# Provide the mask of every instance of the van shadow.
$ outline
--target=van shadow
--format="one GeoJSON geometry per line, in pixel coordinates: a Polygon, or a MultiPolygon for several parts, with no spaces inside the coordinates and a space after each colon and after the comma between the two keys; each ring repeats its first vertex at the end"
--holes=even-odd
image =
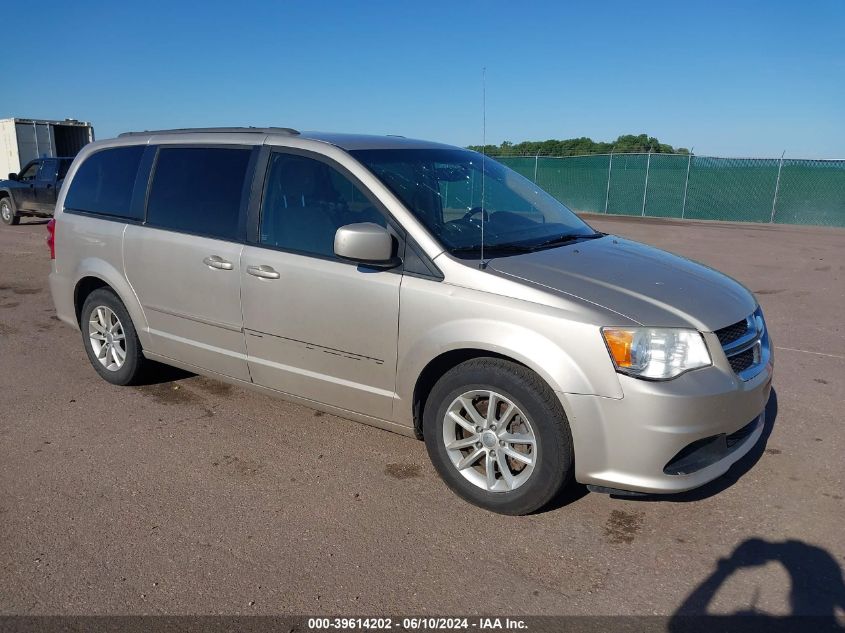
{"type": "Polygon", "coordinates": [[[649,502],[649,501],[682,503],[698,501],[717,495],[733,485],[755,466],[765,452],[768,440],[774,427],[778,413],[778,400],[776,390],[773,388],[765,410],[765,421],[761,436],[752,449],[732,466],[727,472],[711,482],[688,492],[660,495],[653,495],[645,494],[633,496],[627,496],[617,495],[628,500],[649,502]]]}
{"type": "Polygon", "coordinates": [[[195,376],[196,374],[171,366],[158,363],[153,363],[146,370],[141,378],[135,385],[138,386],[146,386],[179,381],[195,376]]]}
{"type": "Polygon", "coordinates": [[[845,585],[842,570],[833,556],[824,549],[795,540],[774,543],[756,537],[742,542],[728,558],[719,559],[712,573],[692,591],[671,617],[667,627],[670,632],[721,631],[765,631],[765,632],[811,630],[815,633],[833,631],[841,633],[845,628],[840,622],[845,620],[845,585]],[[771,615],[757,609],[754,603],[732,614],[716,616],[708,613],[708,608],[714,600],[721,586],[737,571],[746,568],[761,567],[771,562],[779,562],[789,575],[791,585],[789,593],[790,614],[783,616],[771,615]],[[836,612],[841,611],[839,622],[836,612]]]}
{"type": "Polygon", "coordinates": [[[577,482],[573,480],[545,505],[531,514],[544,514],[561,508],[569,505],[588,495],[589,491],[586,486],[577,482]]]}

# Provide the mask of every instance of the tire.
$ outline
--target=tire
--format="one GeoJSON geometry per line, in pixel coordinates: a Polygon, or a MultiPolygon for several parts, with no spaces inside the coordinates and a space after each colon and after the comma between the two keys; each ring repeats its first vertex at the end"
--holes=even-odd
{"type": "Polygon", "coordinates": [[[20,221],[20,217],[17,215],[10,197],[6,196],[0,198],[0,220],[7,225],[18,225],[20,221]]]}
{"type": "Polygon", "coordinates": [[[426,402],[423,423],[424,438],[429,455],[440,476],[453,491],[469,502],[496,513],[518,515],[534,512],[549,503],[571,480],[574,465],[571,432],[562,405],[553,391],[539,376],[524,366],[498,358],[479,358],[464,362],[445,373],[434,386],[426,402]],[[489,417],[489,392],[495,393],[494,417],[489,417]],[[482,455],[470,466],[466,466],[479,451],[482,455]],[[533,438],[533,444],[513,441],[533,438]],[[468,406],[473,406],[477,417],[469,411],[468,406]],[[503,468],[507,468],[510,478],[506,478],[503,468]],[[455,422],[455,414],[464,421],[455,422]]]}
{"type": "Polygon", "coordinates": [[[81,312],[80,325],[84,346],[90,362],[99,375],[109,383],[117,385],[127,385],[136,384],[142,377],[148,361],[144,358],[134,325],[124,305],[112,290],[104,288],[95,289],[86,299],[81,312]],[[104,329],[104,324],[111,324],[112,330],[108,332],[108,325],[104,329]],[[114,352],[110,351],[113,346],[117,348],[114,352]],[[121,359],[121,348],[124,354],[121,359]],[[122,335],[122,339],[117,338],[122,335]]]}

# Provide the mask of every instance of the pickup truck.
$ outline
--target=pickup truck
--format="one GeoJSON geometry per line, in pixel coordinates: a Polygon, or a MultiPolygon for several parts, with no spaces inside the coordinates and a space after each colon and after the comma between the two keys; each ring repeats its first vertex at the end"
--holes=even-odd
{"type": "Polygon", "coordinates": [[[74,158],[41,158],[29,162],[18,174],[10,173],[8,180],[0,180],[0,219],[6,225],[18,225],[21,216],[49,217],[53,215],[59,189],[74,158]]]}

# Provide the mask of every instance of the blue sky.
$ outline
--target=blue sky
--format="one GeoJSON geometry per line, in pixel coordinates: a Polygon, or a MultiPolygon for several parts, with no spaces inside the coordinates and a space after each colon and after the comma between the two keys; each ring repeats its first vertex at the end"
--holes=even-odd
{"type": "Polygon", "coordinates": [[[99,139],[128,130],[217,125],[275,125],[318,130],[400,134],[462,145],[481,142],[481,74],[487,67],[487,141],[494,142],[585,136],[608,141],[623,133],[647,133],[675,146],[695,147],[696,154],[774,156],[845,158],[845,5],[843,1],[694,2],[434,1],[241,2],[58,2],[18,3],[4,8],[4,51],[0,58],[0,76],[4,77],[0,116],[91,119],[99,139]]]}

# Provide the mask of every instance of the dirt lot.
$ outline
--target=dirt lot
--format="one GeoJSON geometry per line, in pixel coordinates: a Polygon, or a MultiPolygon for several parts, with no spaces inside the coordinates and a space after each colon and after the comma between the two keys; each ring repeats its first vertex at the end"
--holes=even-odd
{"type": "Polygon", "coordinates": [[[608,219],[593,221],[598,228],[659,246],[720,268],[755,291],[765,311],[776,348],[775,394],[768,411],[776,418],[760,445],[731,473],[698,493],[660,500],[624,500],[575,489],[552,510],[520,519],[493,515],[458,500],[437,478],[420,442],[197,377],[174,375],[174,380],[137,388],[116,388],[99,379],[87,362],[78,333],[56,320],[46,283],[49,261],[41,223],[0,229],[0,614],[229,613],[362,614],[668,614],[683,612],[845,613],[845,528],[845,428],[845,230],[608,219]]]}

